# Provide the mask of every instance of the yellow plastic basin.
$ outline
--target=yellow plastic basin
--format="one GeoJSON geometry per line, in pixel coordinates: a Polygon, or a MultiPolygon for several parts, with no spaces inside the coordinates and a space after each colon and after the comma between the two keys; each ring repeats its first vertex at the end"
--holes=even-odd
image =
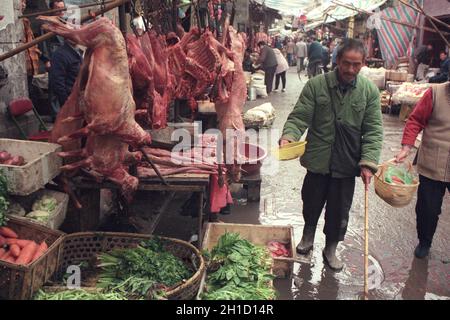
{"type": "Polygon", "coordinates": [[[276,151],[276,155],[278,159],[283,161],[287,160],[291,160],[302,156],[305,152],[307,141],[301,141],[299,142],[294,142],[290,143],[278,148],[276,151]]]}

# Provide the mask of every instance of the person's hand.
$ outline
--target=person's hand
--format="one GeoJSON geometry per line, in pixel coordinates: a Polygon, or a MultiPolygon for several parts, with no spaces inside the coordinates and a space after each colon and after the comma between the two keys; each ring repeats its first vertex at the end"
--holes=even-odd
{"type": "Polygon", "coordinates": [[[290,143],[292,141],[290,141],[286,139],[280,139],[279,144],[280,148],[281,147],[290,143]]]}
{"type": "Polygon", "coordinates": [[[404,145],[399,153],[396,155],[395,160],[398,163],[400,163],[404,161],[408,156],[412,148],[412,147],[408,145],[404,145]]]}
{"type": "Polygon", "coordinates": [[[47,71],[49,71],[51,67],[51,65],[50,61],[46,61],[48,62],[45,62],[45,67],[47,71]]]}
{"type": "Polygon", "coordinates": [[[370,169],[363,167],[361,169],[361,177],[365,185],[365,190],[368,190],[369,186],[371,182],[373,175],[370,169]]]}

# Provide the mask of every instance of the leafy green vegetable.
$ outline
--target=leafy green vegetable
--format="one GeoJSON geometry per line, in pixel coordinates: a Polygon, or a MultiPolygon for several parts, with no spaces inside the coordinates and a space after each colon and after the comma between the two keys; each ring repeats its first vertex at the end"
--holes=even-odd
{"type": "Polygon", "coordinates": [[[6,225],[8,219],[6,217],[6,212],[8,208],[9,204],[8,199],[7,180],[5,175],[4,174],[3,170],[0,170],[0,226],[2,226],[6,225]]]}
{"type": "Polygon", "coordinates": [[[56,199],[52,197],[47,195],[43,195],[43,196],[36,200],[32,206],[32,210],[35,211],[46,211],[50,214],[51,213],[56,209],[57,205],[57,201],[56,199]]]}
{"type": "Polygon", "coordinates": [[[146,297],[150,294],[155,298],[163,296],[165,291],[169,288],[175,286],[191,276],[192,273],[182,261],[169,252],[165,250],[160,239],[155,238],[143,242],[135,248],[129,249],[117,249],[110,252],[99,255],[100,262],[98,266],[102,269],[97,286],[103,288],[114,291],[130,292],[139,296],[146,297]]]}
{"type": "Polygon", "coordinates": [[[50,213],[47,211],[40,210],[36,210],[31,212],[26,215],[27,218],[33,219],[39,222],[46,223],[48,222],[50,217],[50,213]]]}
{"type": "Polygon", "coordinates": [[[202,298],[209,300],[264,300],[275,299],[276,295],[276,291],[269,285],[274,277],[270,272],[272,261],[270,253],[263,247],[256,246],[245,239],[242,239],[238,233],[226,233],[218,239],[218,243],[211,252],[210,258],[209,269],[214,271],[208,276],[207,283],[207,291],[202,298]]]}
{"type": "Polygon", "coordinates": [[[70,289],[62,291],[56,292],[47,292],[41,289],[34,297],[34,300],[128,300],[127,296],[122,293],[118,292],[88,292],[82,289],[76,289],[70,290],[70,289]]]}

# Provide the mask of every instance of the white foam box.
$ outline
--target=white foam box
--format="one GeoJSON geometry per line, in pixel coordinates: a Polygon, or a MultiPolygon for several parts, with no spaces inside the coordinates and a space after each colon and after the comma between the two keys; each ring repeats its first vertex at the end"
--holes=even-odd
{"type": "Polygon", "coordinates": [[[30,141],[26,140],[4,139],[0,139],[0,151],[6,151],[13,156],[22,156],[25,160],[26,164],[22,166],[16,166],[0,164],[0,170],[2,170],[8,181],[8,193],[15,195],[28,195],[42,188],[59,174],[63,159],[56,154],[62,150],[60,145],[51,143],[30,141]]]}
{"type": "Polygon", "coordinates": [[[43,196],[47,196],[52,197],[56,200],[57,204],[56,208],[52,211],[47,222],[46,223],[40,222],[34,219],[13,215],[16,218],[20,220],[24,219],[30,222],[42,225],[54,230],[58,230],[63,223],[65,219],[67,211],[68,206],[69,196],[65,193],[60,192],[46,189],[42,189],[32,194],[27,196],[19,196],[11,197],[13,202],[20,204],[25,210],[27,214],[32,211],[32,206],[36,200],[43,196]]]}

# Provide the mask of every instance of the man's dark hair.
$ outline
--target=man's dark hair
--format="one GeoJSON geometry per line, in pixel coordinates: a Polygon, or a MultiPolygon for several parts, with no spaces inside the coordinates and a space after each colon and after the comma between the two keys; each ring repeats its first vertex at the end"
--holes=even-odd
{"type": "Polygon", "coordinates": [[[64,0],[52,0],[52,2],[51,0],[49,4],[50,8],[51,9],[55,9],[55,4],[60,2],[64,2],[64,0]]]}
{"type": "Polygon", "coordinates": [[[339,45],[337,53],[337,59],[339,59],[343,56],[345,52],[351,51],[353,50],[362,53],[363,57],[364,60],[366,56],[366,51],[363,42],[359,40],[348,38],[350,39],[346,39],[339,45]]]}
{"type": "Polygon", "coordinates": [[[442,54],[448,55],[448,54],[445,50],[441,50],[439,53],[439,55],[442,54]]]}
{"type": "Polygon", "coordinates": [[[264,41],[259,41],[257,44],[257,46],[265,46],[266,44],[266,42],[264,41]]]}

